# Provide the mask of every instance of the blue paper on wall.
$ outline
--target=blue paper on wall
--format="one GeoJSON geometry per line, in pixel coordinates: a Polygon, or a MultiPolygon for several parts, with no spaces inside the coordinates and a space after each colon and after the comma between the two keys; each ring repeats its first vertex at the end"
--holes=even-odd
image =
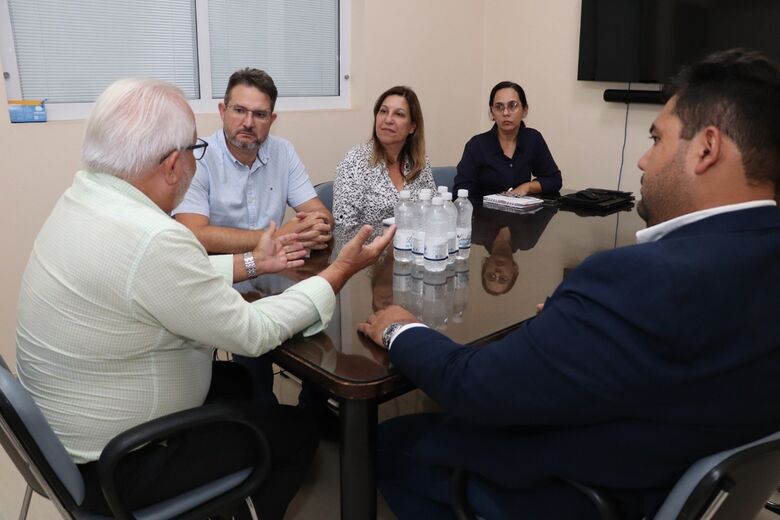
{"type": "Polygon", "coordinates": [[[40,122],[47,122],[47,117],[46,110],[44,101],[40,100],[9,100],[9,112],[11,123],[40,122]]]}

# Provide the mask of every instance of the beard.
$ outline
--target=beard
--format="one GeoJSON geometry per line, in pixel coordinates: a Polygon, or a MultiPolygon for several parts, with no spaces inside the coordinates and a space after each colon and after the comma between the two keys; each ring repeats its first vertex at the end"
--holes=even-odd
{"type": "Polygon", "coordinates": [[[243,140],[239,139],[238,135],[242,132],[247,132],[243,129],[239,129],[239,130],[227,137],[228,141],[237,148],[245,150],[257,150],[260,146],[261,143],[259,139],[255,137],[251,140],[243,140]]]}
{"type": "Polygon", "coordinates": [[[690,198],[685,185],[685,147],[681,147],[675,154],[671,161],[661,170],[650,176],[643,175],[641,181],[642,188],[641,192],[642,196],[637,205],[637,213],[648,226],[652,226],[689,212],[690,198]]]}

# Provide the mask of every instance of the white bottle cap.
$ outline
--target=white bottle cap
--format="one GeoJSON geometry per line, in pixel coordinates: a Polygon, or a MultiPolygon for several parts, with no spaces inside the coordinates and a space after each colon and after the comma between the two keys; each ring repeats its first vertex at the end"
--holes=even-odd
{"type": "Polygon", "coordinates": [[[458,195],[458,197],[462,197],[467,198],[468,196],[468,190],[466,189],[459,189],[457,193],[458,195]]]}
{"type": "Polygon", "coordinates": [[[448,192],[448,188],[449,187],[441,185],[443,186],[438,186],[437,190],[439,194],[440,193],[446,193],[448,192]]]}
{"type": "Polygon", "coordinates": [[[429,189],[421,189],[418,195],[418,199],[421,200],[430,200],[432,196],[431,190],[429,189]]]}
{"type": "Polygon", "coordinates": [[[443,199],[440,197],[434,197],[432,200],[432,204],[435,205],[442,205],[443,203],[443,199]]]}
{"type": "Polygon", "coordinates": [[[452,201],[452,193],[448,192],[441,193],[442,200],[448,201],[452,201]]]}
{"type": "Polygon", "coordinates": [[[407,199],[411,198],[411,194],[410,191],[406,190],[402,190],[399,194],[399,198],[402,199],[407,199]]]}

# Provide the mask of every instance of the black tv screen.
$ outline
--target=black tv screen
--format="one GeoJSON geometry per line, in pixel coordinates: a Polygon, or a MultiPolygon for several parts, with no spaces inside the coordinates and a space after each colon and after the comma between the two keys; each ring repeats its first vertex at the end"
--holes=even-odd
{"type": "Polygon", "coordinates": [[[578,80],[663,83],[683,65],[703,57],[712,52],[737,47],[761,51],[780,63],[780,0],[582,0],[578,80]]]}

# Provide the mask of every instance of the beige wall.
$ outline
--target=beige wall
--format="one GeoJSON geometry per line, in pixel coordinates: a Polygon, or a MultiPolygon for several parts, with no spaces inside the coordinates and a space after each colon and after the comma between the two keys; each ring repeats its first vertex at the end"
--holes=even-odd
{"type": "MultiPolygon", "coordinates": [[[[622,142],[625,105],[603,103],[601,92],[610,85],[576,81],[580,2],[572,0],[352,0],[352,109],[342,110],[280,113],[273,131],[293,141],[315,183],[332,177],[335,166],[348,148],[370,135],[372,103],[381,91],[395,84],[408,84],[418,92],[425,114],[428,153],[434,165],[456,164],[468,137],[488,128],[487,95],[493,84],[506,78],[525,86],[531,107],[528,124],[541,130],[564,174],[564,187],[616,187],[622,142]]],[[[36,233],[79,166],[82,121],[11,125],[7,119],[4,86],[0,86],[0,166],[5,180],[0,195],[0,217],[4,223],[4,249],[0,261],[0,355],[13,357],[15,310],[19,281],[36,233]]],[[[638,175],[634,164],[647,143],[645,136],[657,108],[631,106],[622,188],[638,191],[638,175]]],[[[199,134],[207,135],[220,126],[215,114],[198,115],[199,134]]]]}

